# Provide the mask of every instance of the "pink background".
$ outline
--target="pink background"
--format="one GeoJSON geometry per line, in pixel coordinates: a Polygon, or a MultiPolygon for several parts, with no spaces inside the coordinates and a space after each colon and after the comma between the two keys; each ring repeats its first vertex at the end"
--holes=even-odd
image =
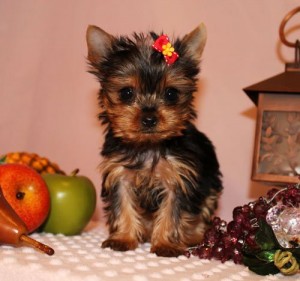
{"type": "MultiPolygon", "coordinates": [[[[87,73],[85,33],[88,24],[95,24],[113,34],[130,34],[134,31],[162,30],[170,36],[174,34],[181,36],[195,28],[202,21],[206,24],[208,32],[208,41],[203,55],[201,79],[195,105],[198,111],[197,127],[211,138],[216,147],[224,178],[224,192],[220,202],[219,215],[229,221],[234,207],[248,202],[265,193],[269,187],[250,181],[256,117],[256,108],[242,91],[243,88],[284,71],[284,62],[294,60],[294,51],[282,45],[279,40],[278,31],[279,24],[285,15],[299,4],[299,0],[223,0],[156,0],[148,1],[126,0],[121,1],[41,0],[0,0],[0,155],[12,151],[24,151],[35,152],[56,162],[68,173],[78,166],[83,174],[91,178],[99,191],[100,185],[98,166],[101,160],[99,153],[103,141],[102,130],[96,117],[98,112],[97,99],[98,84],[93,76],[87,73]]],[[[299,23],[299,13],[289,23],[286,30],[299,23]]],[[[295,41],[299,32],[292,31],[287,35],[290,40],[295,41]]]]}

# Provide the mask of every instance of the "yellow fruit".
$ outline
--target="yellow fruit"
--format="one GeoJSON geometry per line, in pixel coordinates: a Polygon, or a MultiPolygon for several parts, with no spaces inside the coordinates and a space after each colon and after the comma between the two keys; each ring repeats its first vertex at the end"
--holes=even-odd
{"type": "Polygon", "coordinates": [[[21,152],[10,152],[0,158],[4,158],[4,162],[7,163],[13,163],[24,164],[31,167],[39,173],[42,174],[50,173],[53,174],[55,173],[60,174],[65,174],[65,172],[61,170],[57,164],[50,161],[46,158],[42,157],[35,153],[21,152]]]}

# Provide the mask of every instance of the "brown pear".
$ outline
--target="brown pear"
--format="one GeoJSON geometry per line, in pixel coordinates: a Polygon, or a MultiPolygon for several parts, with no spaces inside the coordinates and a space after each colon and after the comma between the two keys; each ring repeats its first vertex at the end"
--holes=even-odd
{"type": "Polygon", "coordinates": [[[16,213],[7,201],[4,196],[0,186],[0,244],[4,244],[16,246],[21,246],[25,244],[32,246],[35,248],[40,250],[49,255],[54,255],[54,250],[48,246],[41,243],[33,239],[27,235],[28,231],[25,224],[16,213]]]}

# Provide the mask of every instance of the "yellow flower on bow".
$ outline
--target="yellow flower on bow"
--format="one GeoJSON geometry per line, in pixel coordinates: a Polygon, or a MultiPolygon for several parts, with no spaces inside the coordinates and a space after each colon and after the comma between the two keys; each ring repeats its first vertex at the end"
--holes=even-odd
{"type": "Polygon", "coordinates": [[[163,55],[171,57],[173,52],[174,52],[174,46],[173,48],[170,42],[164,45],[162,45],[162,53],[163,55]]]}

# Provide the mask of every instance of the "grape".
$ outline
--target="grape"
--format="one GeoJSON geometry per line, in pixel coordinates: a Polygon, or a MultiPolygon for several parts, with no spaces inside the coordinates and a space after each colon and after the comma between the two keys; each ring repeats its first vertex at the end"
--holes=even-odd
{"type": "Polygon", "coordinates": [[[212,248],[208,247],[202,247],[198,249],[197,253],[199,257],[199,258],[206,259],[211,259],[212,255],[212,248]]]}
{"type": "Polygon", "coordinates": [[[245,237],[244,242],[246,246],[250,249],[257,249],[258,247],[258,246],[255,240],[255,233],[248,233],[245,237]]]}
{"type": "Polygon", "coordinates": [[[243,260],[243,251],[252,251],[260,249],[255,240],[255,236],[258,229],[258,220],[265,220],[269,209],[279,202],[285,205],[290,206],[299,207],[300,203],[300,185],[287,185],[287,187],[282,189],[272,188],[267,193],[266,198],[260,197],[256,201],[240,206],[235,207],[232,214],[233,220],[227,223],[219,217],[212,218],[212,227],[205,232],[202,243],[187,251],[186,256],[194,255],[202,259],[211,259],[213,258],[224,262],[231,259],[237,264],[241,264],[243,260]]]}
{"type": "Polygon", "coordinates": [[[264,219],[266,216],[268,210],[270,206],[264,201],[260,201],[256,203],[255,203],[253,208],[253,212],[254,212],[256,218],[259,219],[264,219]]]}
{"type": "Polygon", "coordinates": [[[234,248],[232,258],[234,262],[234,263],[238,264],[242,264],[243,257],[241,252],[242,251],[236,248],[234,248]]]}
{"type": "MultiPolygon", "coordinates": [[[[270,199],[268,200],[272,199],[279,190],[277,188],[273,188],[267,192],[267,199],[270,199]]],[[[275,201],[279,200],[278,201],[282,198],[280,198],[280,194],[278,194],[274,200],[275,201]]]]}

